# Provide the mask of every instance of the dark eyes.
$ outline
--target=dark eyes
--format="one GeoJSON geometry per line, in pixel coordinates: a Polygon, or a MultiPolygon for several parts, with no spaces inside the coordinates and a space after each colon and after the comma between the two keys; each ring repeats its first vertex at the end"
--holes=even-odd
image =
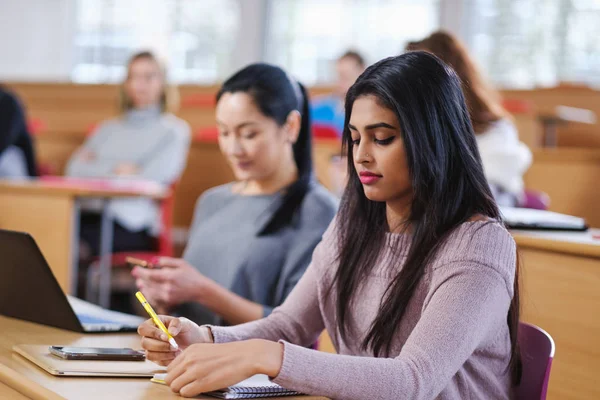
{"type": "MultiPolygon", "coordinates": [[[[256,132],[252,132],[242,135],[242,138],[247,139],[251,139],[255,138],[258,133],[256,132]]],[[[223,137],[227,137],[229,134],[229,132],[227,131],[220,131],[219,134],[223,137]]]]}
{"type": "Polygon", "coordinates": [[[253,139],[255,136],[256,138],[257,132],[251,132],[246,134],[245,135],[244,133],[243,138],[248,139],[253,139]]]}
{"type": "Polygon", "coordinates": [[[390,144],[395,138],[395,136],[391,136],[385,139],[380,139],[382,140],[376,139],[374,140],[376,144],[385,145],[383,146],[390,144]]]}
{"type": "MultiPolygon", "coordinates": [[[[383,146],[388,145],[391,143],[392,143],[396,136],[391,136],[385,139],[378,139],[374,138],[373,140],[376,144],[383,145],[383,146]]],[[[354,146],[359,144],[360,143],[360,139],[355,139],[357,140],[352,140],[351,143],[354,146]]]]}

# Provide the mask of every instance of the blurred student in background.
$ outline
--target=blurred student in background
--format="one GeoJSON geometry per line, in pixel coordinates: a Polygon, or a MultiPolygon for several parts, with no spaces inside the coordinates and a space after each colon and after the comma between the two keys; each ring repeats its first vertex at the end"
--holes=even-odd
{"type": "Polygon", "coordinates": [[[503,108],[499,93],[488,84],[469,55],[465,46],[455,37],[448,33],[439,31],[434,33],[422,40],[407,43],[406,50],[423,50],[434,54],[455,70],[461,80],[464,93],[470,113],[471,119],[482,160],[486,176],[499,205],[510,206],[519,206],[524,198],[524,190],[523,175],[531,164],[532,156],[526,145],[519,141],[518,133],[507,111],[503,108]]]}
{"type": "Polygon", "coordinates": [[[37,169],[34,150],[31,136],[28,130],[25,113],[21,104],[15,94],[0,86],[0,178],[37,176],[37,169]]]}
{"type": "MultiPolygon", "coordinates": [[[[102,123],[70,160],[66,172],[67,176],[87,178],[141,179],[154,181],[169,185],[178,179],[185,166],[190,143],[190,129],[187,123],[167,111],[172,107],[173,95],[167,90],[165,71],[155,56],[149,52],[142,52],[133,56],[128,63],[127,77],[121,89],[121,116],[102,123]]],[[[111,202],[110,210],[114,219],[114,252],[153,250],[155,246],[155,238],[160,228],[159,208],[151,199],[117,199],[111,202]]],[[[94,203],[84,204],[80,235],[91,255],[98,255],[99,249],[100,215],[95,211],[94,203]]]]}
{"type": "Polygon", "coordinates": [[[157,263],[166,268],[149,270],[137,267],[132,272],[145,296],[164,311],[187,317],[198,323],[238,324],[263,318],[283,302],[302,276],[310,262],[312,253],[336,212],[337,204],[332,195],[316,181],[313,172],[310,117],[307,91],[280,68],[265,64],[253,64],[239,71],[225,82],[217,95],[216,118],[219,131],[219,147],[231,166],[237,181],[205,191],[196,205],[190,237],[182,259],[163,258],[157,263]]]}
{"type": "Polygon", "coordinates": [[[336,65],[337,80],[336,84],[335,91],[332,95],[319,97],[312,102],[311,107],[311,113],[314,123],[319,123],[333,127],[341,137],[344,125],[344,101],[346,93],[351,86],[366,67],[364,58],[357,51],[347,51],[337,60],[336,65]]]}

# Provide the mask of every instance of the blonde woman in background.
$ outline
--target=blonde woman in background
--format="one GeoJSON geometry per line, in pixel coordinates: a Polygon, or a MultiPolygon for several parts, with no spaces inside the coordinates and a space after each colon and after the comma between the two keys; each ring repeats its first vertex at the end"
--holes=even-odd
{"type": "MultiPolygon", "coordinates": [[[[69,161],[66,172],[68,176],[86,178],[142,179],[169,185],[178,179],[185,166],[190,143],[190,129],[187,123],[168,112],[173,107],[173,97],[166,85],[165,69],[151,52],[139,52],[128,61],[127,77],[121,88],[121,116],[102,123],[69,161]]],[[[110,209],[114,219],[114,252],[152,250],[155,245],[155,237],[160,229],[158,207],[151,199],[117,199],[111,202],[110,209]]],[[[100,215],[92,202],[83,205],[80,235],[89,256],[99,254],[100,215]]]]}
{"type": "Polygon", "coordinates": [[[532,158],[531,153],[527,146],[519,141],[518,132],[512,121],[508,112],[502,107],[500,95],[487,83],[469,54],[464,44],[451,34],[440,31],[432,34],[421,41],[411,42],[406,46],[406,50],[423,50],[432,53],[454,69],[462,82],[462,87],[468,107],[486,177],[491,187],[498,204],[505,206],[519,206],[524,201],[524,188],[523,175],[530,166],[532,158]]]}

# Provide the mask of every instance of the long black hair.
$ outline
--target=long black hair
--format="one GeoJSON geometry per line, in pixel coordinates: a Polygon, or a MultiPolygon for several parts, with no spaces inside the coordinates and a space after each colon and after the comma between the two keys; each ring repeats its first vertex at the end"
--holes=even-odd
{"type": "MultiPolygon", "coordinates": [[[[354,171],[352,140],[348,126],[354,101],[360,96],[373,95],[383,105],[395,113],[400,125],[412,187],[413,197],[406,226],[410,226],[412,233],[411,243],[404,266],[395,276],[384,294],[379,311],[362,344],[363,349],[369,349],[377,356],[388,356],[395,333],[410,300],[427,266],[450,233],[461,224],[478,215],[500,221],[501,217],[485,177],[469,114],[457,75],[435,56],[424,52],[412,52],[382,60],[368,68],[348,91],[345,106],[346,112],[343,142],[348,158],[348,171],[354,171]]],[[[348,184],[343,195],[338,216],[339,265],[334,281],[336,289],[338,324],[343,338],[351,328],[348,315],[354,296],[361,282],[373,267],[384,247],[388,230],[385,203],[367,200],[357,174],[350,172],[348,184]]],[[[507,317],[513,350],[511,364],[514,382],[518,381],[518,359],[516,343],[516,334],[518,326],[518,286],[507,317]]],[[[397,242],[391,244],[395,251],[399,251],[397,242]]]]}
{"type": "Polygon", "coordinates": [[[279,67],[263,63],[255,63],[242,69],[226,80],[217,94],[217,103],[224,93],[244,92],[250,95],[262,114],[276,121],[279,126],[284,126],[291,111],[298,111],[301,115],[301,125],[299,134],[296,142],[293,146],[293,152],[298,172],[298,180],[288,187],[279,206],[270,219],[260,230],[258,234],[267,234],[273,232],[291,223],[305,196],[311,184],[313,171],[309,100],[306,89],[279,67]]]}

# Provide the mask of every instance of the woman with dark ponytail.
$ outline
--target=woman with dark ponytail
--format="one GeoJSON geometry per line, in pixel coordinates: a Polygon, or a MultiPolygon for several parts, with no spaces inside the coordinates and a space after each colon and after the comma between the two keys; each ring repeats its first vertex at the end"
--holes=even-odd
{"type": "Polygon", "coordinates": [[[346,97],[344,138],[350,174],[338,214],[315,251],[309,268],[285,302],[265,319],[234,327],[198,326],[189,321],[167,316],[161,317],[184,353],[176,353],[150,320],[139,327],[148,358],[169,365],[165,383],[185,397],[226,387],[255,374],[265,374],[287,389],[337,399],[508,399],[521,374],[516,340],[519,315],[516,245],[504,226],[484,173],[468,111],[457,74],[433,55],[423,52],[412,52],[383,60],[368,68],[350,89],[346,97]],[[339,354],[329,354],[305,348],[326,328],[339,354]]]}
{"type": "MultiPolygon", "coordinates": [[[[315,181],[313,172],[310,121],[307,93],[303,87],[278,67],[265,64],[253,64],[239,71],[225,82],[217,95],[216,118],[219,130],[219,144],[236,177],[236,182],[214,188],[204,193],[197,203],[189,241],[182,259],[162,258],[156,263],[163,268],[152,270],[137,268],[133,271],[138,286],[149,300],[163,310],[186,317],[200,324],[237,324],[262,318],[270,314],[273,308],[281,304],[301,277],[309,264],[312,253],[338,208],[334,197],[315,181]]],[[[208,175],[212,171],[197,171],[208,175]]]]}

